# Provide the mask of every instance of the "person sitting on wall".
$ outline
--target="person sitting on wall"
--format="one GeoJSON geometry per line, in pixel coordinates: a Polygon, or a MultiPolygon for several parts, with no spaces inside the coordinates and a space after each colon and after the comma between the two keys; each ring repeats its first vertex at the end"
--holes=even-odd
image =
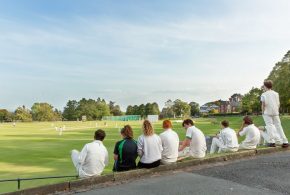
{"type": "Polygon", "coordinates": [[[217,133],[217,136],[213,138],[211,147],[210,154],[212,154],[216,152],[220,153],[223,152],[234,152],[238,151],[239,146],[236,132],[233,129],[229,128],[229,122],[226,120],[225,120],[221,122],[221,125],[222,129],[218,135],[217,133]]]}
{"type": "Polygon", "coordinates": [[[186,138],[180,143],[179,150],[179,158],[191,157],[196,158],[204,158],[206,154],[207,147],[206,146],[206,140],[204,135],[202,131],[196,127],[191,119],[187,119],[183,121],[182,125],[186,131],[186,138]]]}
{"type": "Polygon", "coordinates": [[[164,132],[160,134],[161,141],[162,143],[162,147],[163,147],[161,163],[164,164],[169,164],[174,163],[177,161],[178,155],[179,139],[178,134],[174,131],[172,129],[172,124],[170,120],[166,120],[164,121],[163,122],[163,126],[164,132]]]}
{"type": "Polygon", "coordinates": [[[138,155],[140,156],[140,160],[138,164],[138,168],[152,168],[157,167],[160,165],[162,156],[161,154],[163,149],[162,147],[162,143],[160,137],[154,133],[154,130],[152,125],[149,120],[145,120],[142,127],[143,129],[143,134],[139,137],[137,142],[138,150],[138,155]]]}
{"type": "Polygon", "coordinates": [[[130,125],[125,125],[121,130],[121,136],[124,139],[116,143],[114,151],[114,156],[115,164],[113,170],[114,171],[126,171],[137,168],[136,167],[136,160],[138,156],[137,151],[137,143],[133,138],[133,131],[130,125]]]}
{"type": "Polygon", "coordinates": [[[95,139],[93,142],[86,144],[83,148],[81,152],[79,152],[76,150],[72,150],[71,155],[72,161],[77,171],[80,178],[90,177],[92,176],[101,175],[104,169],[108,164],[109,160],[108,159],[108,152],[106,148],[103,144],[103,141],[106,136],[105,132],[100,129],[95,132],[94,139],[95,139]]]}
{"type": "Polygon", "coordinates": [[[246,115],[243,119],[243,123],[242,127],[237,134],[239,136],[246,136],[245,140],[240,144],[239,149],[256,149],[257,146],[260,142],[260,132],[258,128],[254,125],[251,117],[247,116],[246,115]]]}

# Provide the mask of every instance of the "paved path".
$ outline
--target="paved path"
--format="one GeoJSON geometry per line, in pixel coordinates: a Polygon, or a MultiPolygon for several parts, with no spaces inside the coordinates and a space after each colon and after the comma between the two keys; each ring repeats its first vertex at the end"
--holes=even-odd
{"type": "Polygon", "coordinates": [[[210,167],[202,167],[198,170],[190,170],[173,174],[168,174],[155,177],[140,179],[136,181],[107,187],[85,192],[78,194],[85,195],[106,195],[123,195],[143,195],[158,194],[175,195],[180,194],[216,195],[224,195],[231,194],[238,195],[242,194],[249,195],[264,194],[262,195],[286,194],[290,194],[290,151],[263,156],[259,156],[252,159],[243,160],[226,163],[218,166],[210,167]]]}

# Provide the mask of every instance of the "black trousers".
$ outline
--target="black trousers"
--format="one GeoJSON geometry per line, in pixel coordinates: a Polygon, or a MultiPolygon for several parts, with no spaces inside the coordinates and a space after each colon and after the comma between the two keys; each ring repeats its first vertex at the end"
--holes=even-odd
{"type": "Polygon", "coordinates": [[[156,161],[152,163],[146,164],[148,163],[143,163],[139,161],[138,166],[138,168],[147,168],[148,169],[158,167],[160,164],[161,160],[157,160],[159,161],[156,161]]]}
{"type": "Polygon", "coordinates": [[[136,169],[136,166],[132,167],[134,166],[130,167],[117,167],[119,166],[113,168],[114,173],[115,172],[120,172],[132,170],[136,169]]]}

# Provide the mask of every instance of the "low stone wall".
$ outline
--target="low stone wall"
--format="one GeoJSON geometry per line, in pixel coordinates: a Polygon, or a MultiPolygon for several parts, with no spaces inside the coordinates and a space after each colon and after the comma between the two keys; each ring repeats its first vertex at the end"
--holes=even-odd
{"type": "Polygon", "coordinates": [[[67,191],[80,189],[86,187],[104,183],[109,182],[116,182],[125,181],[134,178],[138,178],[144,176],[167,171],[179,170],[185,168],[193,166],[216,163],[221,162],[240,159],[248,157],[252,157],[257,155],[261,155],[275,152],[286,151],[290,150],[290,148],[286,149],[280,148],[262,148],[255,150],[247,150],[241,151],[234,153],[226,153],[218,155],[209,156],[203,159],[193,159],[191,158],[185,159],[175,164],[167,165],[163,165],[156,168],[150,169],[138,169],[130,171],[124,172],[115,173],[106,175],[93,177],[74,181],[66,182],[44,186],[21,190],[14,192],[4,194],[7,195],[40,195],[51,194],[59,192],[63,192],[67,191]]]}

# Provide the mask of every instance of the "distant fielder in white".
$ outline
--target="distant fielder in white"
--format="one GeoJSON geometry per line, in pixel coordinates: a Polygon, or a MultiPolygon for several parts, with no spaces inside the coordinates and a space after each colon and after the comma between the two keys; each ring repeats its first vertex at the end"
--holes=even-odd
{"type": "Polygon", "coordinates": [[[262,109],[263,118],[265,122],[268,136],[269,136],[269,146],[271,147],[275,147],[275,137],[277,134],[279,138],[282,143],[282,147],[285,148],[289,146],[287,137],[286,137],[283,129],[281,123],[279,116],[279,109],[280,105],[279,94],[273,90],[272,91],[273,83],[271,80],[267,80],[264,82],[264,86],[265,92],[261,95],[262,109]]]}
{"type": "Polygon", "coordinates": [[[58,128],[59,134],[59,136],[61,136],[63,132],[63,128],[61,127],[58,128]]]}
{"type": "Polygon", "coordinates": [[[55,127],[55,130],[59,132],[59,136],[61,136],[63,132],[64,129],[65,131],[65,126],[61,127],[55,127]]]}

